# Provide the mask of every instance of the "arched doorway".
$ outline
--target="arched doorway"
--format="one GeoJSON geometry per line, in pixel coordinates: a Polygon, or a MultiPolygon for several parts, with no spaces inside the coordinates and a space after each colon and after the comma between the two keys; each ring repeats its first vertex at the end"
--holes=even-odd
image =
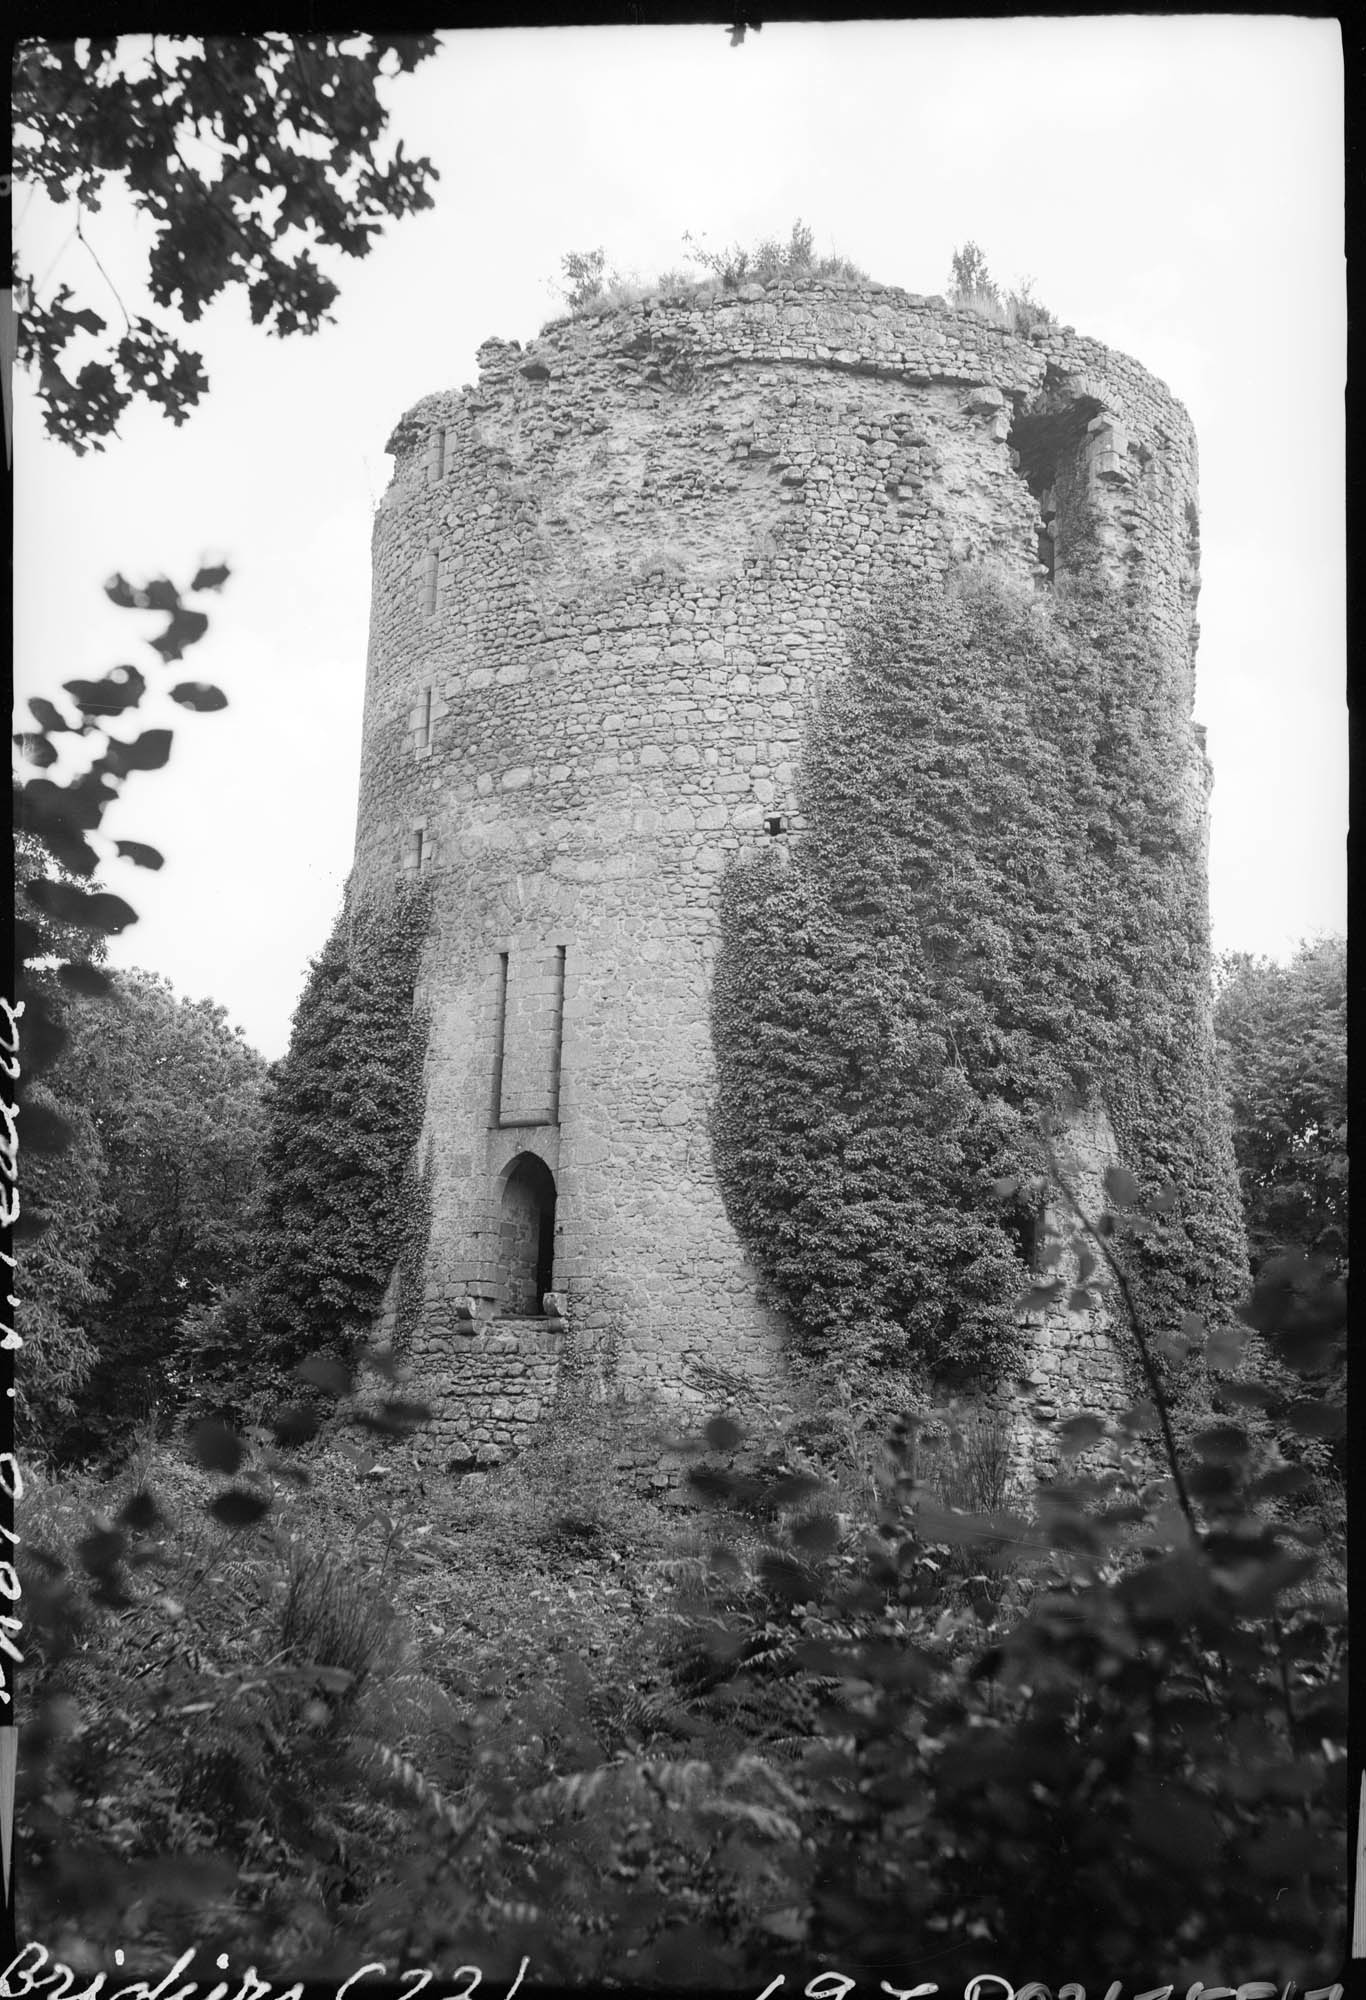
{"type": "Polygon", "coordinates": [[[499,1262],[499,1311],[503,1316],[522,1317],[540,1315],[543,1295],[552,1289],[556,1192],[554,1177],[544,1162],[531,1153],[519,1154],[505,1176],[500,1215],[499,1262]]]}

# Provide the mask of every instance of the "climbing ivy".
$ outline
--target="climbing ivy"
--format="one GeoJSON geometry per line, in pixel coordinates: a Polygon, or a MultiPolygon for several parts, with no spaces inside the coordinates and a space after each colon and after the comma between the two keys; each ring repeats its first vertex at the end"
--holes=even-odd
{"type": "Polygon", "coordinates": [[[425,1022],[413,1007],[417,970],[428,921],[426,889],[406,886],[386,896],[346,907],[311,972],[295,1016],[290,1048],[271,1073],[260,1216],[261,1261],[249,1294],[250,1312],[269,1362],[283,1367],[319,1350],[349,1358],[373,1323],[395,1263],[411,1262],[410,1233],[427,1213],[415,1157],[422,1117],[425,1022]]]}
{"type": "Polygon", "coordinates": [[[787,863],[773,854],[733,865],[724,879],[712,1022],[718,1073],[713,1145],[727,1211],[808,1355],[915,1367],[939,1380],[984,1382],[1004,1373],[1018,1354],[1017,1310],[1028,1234],[991,1191],[998,1180],[1041,1186],[1049,1138],[1070,1105],[1102,1100],[1126,1163],[1145,1187],[1173,1181],[1181,1198],[1136,1246],[1135,1292],[1154,1326],[1175,1326],[1184,1312],[1231,1304],[1244,1265],[1227,1128],[1212,1061],[1202,855],[1192,812],[1185,719],[1174,712],[1141,616],[1080,585],[1060,607],[980,571],[962,571],[946,585],[891,595],[853,636],[847,670],[826,681],[805,744],[798,802],[805,830],[787,863]]]}

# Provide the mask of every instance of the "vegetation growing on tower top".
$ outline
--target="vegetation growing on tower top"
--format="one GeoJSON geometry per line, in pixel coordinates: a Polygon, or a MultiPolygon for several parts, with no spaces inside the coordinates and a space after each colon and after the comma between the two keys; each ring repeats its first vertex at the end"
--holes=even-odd
{"type": "Polygon", "coordinates": [[[827,278],[866,283],[870,275],[859,266],[835,252],[817,255],[813,230],[798,219],[787,238],[765,238],[748,247],[738,243],[712,250],[689,231],[682,238],[689,257],[702,269],[670,268],[649,283],[609,265],[604,247],[566,253],[561,260],[561,278],[554,287],[574,315],[586,315],[628,305],[646,297],[690,295],[713,285],[732,293],[749,283],[771,283],[782,279],[827,278]]]}
{"type": "MultiPolygon", "coordinates": [[[[631,305],[647,297],[687,297],[714,286],[733,294],[749,283],[768,284],[785,279],[826,278],[858,283],[871,282],[869,272],[837,252],[817,255],[813,230],[798,218],[786,239],[769,236],[748,247],[737,242],[717,249],[707,248],[702,238],[686,231],[682,242],[695,268],[670,268],[649,281],[609,264],[604,247],[566,253],[561,259],[561,277],[551,287],[577,317],[631,305]]],[[[1025,276],[1013,287],[1002,286],[990,272],[985,253],[972,239],[952,253],[948,303],[1022,335],[1058,325],[1056,315],[1033,294],[1033,279],[1025,276]]]]}
{"type": "Polygon", "coordinates": [[[1033,278],[1024,277],[1015,288],[1003,289],[990,272],[984,252],[970,239],[952,255],[949,297],[951,303],[993,323],[1025,335],[1057,324],[1056,316],[1032,294],[1033,278]]]}

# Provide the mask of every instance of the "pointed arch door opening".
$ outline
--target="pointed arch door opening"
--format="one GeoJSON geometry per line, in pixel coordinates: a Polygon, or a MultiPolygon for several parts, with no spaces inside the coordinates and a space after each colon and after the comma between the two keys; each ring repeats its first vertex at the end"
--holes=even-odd
{"type": "Polygon", "coordinates": [[[556,1187],[553,1174],[540,1158],[527,1152],[516,1156],[504,1179],[500,1216],[499,1253],[499,1313],[506,1317],[527,1317],[541,1314],[544,1294],[553,1289],[553,1276],[556,1187]]]}

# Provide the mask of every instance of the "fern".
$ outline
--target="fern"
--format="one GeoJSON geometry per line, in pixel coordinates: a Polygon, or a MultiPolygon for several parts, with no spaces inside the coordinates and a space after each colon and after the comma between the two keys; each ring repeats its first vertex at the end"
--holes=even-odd
{"type": "Polygon", "coordinates": [[[796,1841],[800,1839],[800,1828],[792,1817],[773,1808],[742,1800],[719,1799],[703,1803],[698,1809],[703,1818],[743,1823],[766,1839],[796,1841]]]}
{"type": "Polygon", "coordinates": [[[454,1806],[412,1761],[387,1745],[371,1739],[362,1746],[366,1756],[380,1767],[388,1780],[407,1796],[425,1808],[459,1842],[465,1841],[478,1824],[483,1804],[482,1799],[471,1801],[463,1811],[454,1806]]]}

